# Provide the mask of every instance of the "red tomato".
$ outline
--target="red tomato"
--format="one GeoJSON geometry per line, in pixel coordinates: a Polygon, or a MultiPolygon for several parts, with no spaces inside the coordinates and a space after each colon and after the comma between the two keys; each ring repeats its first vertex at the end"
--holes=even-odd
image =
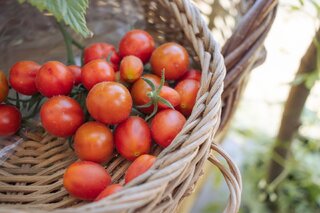
{"type": "Polygon", "coordinates": [[[188,116],[190,115],[195,104],[198,91],[200,87],[200,85],[199,81],[194,80],[190,79],[186,79],[186,80],[181,81],[176,85],[175,90],[179,93],[181,98],[181,102],[179,106],[177,108],[180,112],[186,116],[188,116]]]}
{"type": "Polygon", "coordinates": [[[133,180],[135,178],[141,175],[151,168],[155,161],[156,161],[156,157],[151,155],[145,154],[138,157],[138,158],[134,160],[127,170],[125,174],[125,182],[126,184],[133,180]]]}
{"type": "Polygon", "coordinates": [[[139,79],[143,72],[143,64],[141,60],[138,57],[134,56],[127,56],[123,58],[120,64],[120,74],[122,78],[123,79],[127,82],[131,83],[139,79]]]}
{"type": "Polygon", "coordinates": [[[69,70],[73,73],[74,79],[74,85],[78,85],[82,82],[81,79],[81,68],[79,66],[75,65],[72,65],[68,66],[69,70]]]}
{"type": "Polygon", "coordinates": [[[121,84],[116,82],[102,82],[97,84],[92,88],[88,94],[86,101],[86,105],[89,112],[92,117],[98,121],[108,124],[116,124],[121,122],[127,119],[131,113],[132,105],[132,99],[129,92],[127,88],[121,84]]]}
{"type": "Polygon", "coordinates": [[[20,61],[13,65],[13,66],[10,71],[9,77],[9,81],[12,87],[18,92],[25,95],[33,95],[37,93],[38,91],[35,82],[36,75],[41,66],[38,64],[32,61],[20,61]]]}
{"type": "Polygon", "coordinates": [[[94,200],[107,186],[111,184],[111,178],[107,171],[100,165],[96,163],[88,161],[80,161],[72,164],[67,168],[64,174],[63,179],[63,184],[66,190],[73,196],[80,199],[85,200],[94,200]]]}
{"type": "Polygon", "coordinates": [[[128,160],[132,161],[141,155],[149,153],[151,146],[151,135],[149,127],[147,123],[141,117],[132,116],[118,125],[114,132],[114,137],[115,143],[117,150],[120,154],[122,156],[128,160]]]}
{"type": "MultiPolygon", "coordinates": [[[[160,97],[161,97],[165,99],[172,104],[173,107],[175,107],[179,105],[181,101],[180,94],[175,90],[174,89],[167,86],[163,86],[161,89],[160,94],[159,93],[160,97]]],[[[160,102],[158,103],[161,110],[162,109],[166,109],[171,108],[166,105],[160,102]]]]}
{"type": "Polygon", "coordinates": [[[75,134],[74,141],[74,148],[77,155],[79,159],[83,160],[92,161],[98,163],[103,163],[110,159],[113,153],[113,137],[112,133],[109,128],[107,128],[104,124],[97,122],[88,122],[79,127],[75,134]]]}
{"type": "Polygon", "coordinates": [[[9,90],[8,82],[6,77],[3,71],[0,70],[0,103],[4,101],[7,98],[9,90]]]}
{"type": "Polygon", "coordinates": [[[130,56],[128,55],[133,55],[141,59],[141,60],[144,64],[148,62],[153,51],[155,47],[155,44],[153,39],[151,35],[147,32],[142,30],[139,30],[135,29],[137,30],[132,30],[126,33],[120,42],[119,49],[119,53],[121,57],[130,56]]]}
{"type": "Polygon", "coordinates": [[[109,64],[108,62],[102,59],[97,59],[92,61],[91,61],[82,68],[81,76],[83,85],[89,90],[95,85],[98,83],[106,81],[115,81],[115,73],[113,69],[109,64]]]}
{"type": "Polygon", "coordinates": [[[46,101],[41,108],[40,112],[40,116],[43,127],[50,133],[56,136],[63,137],[67,137],[73,135],[83,122],[84,116],[82,109],[78,102],[71,98],[67,96],[55,96],[46,101]]]}
{"type": "Polygon", "coordinates": [[[150,61],[153,73],[154,73],[160,77],[163,69],[165,72],[165,79],[168,80],[176,80],[180,78],[185,74],[188,69],[189,65],[189,56],[185,48],[178,44],[173,42],[169,42],[161,45],[153,52],[150,61]]]}
{"type": "Polygon", "coordinates": [[[59,95],[68,95],[71,91],[73,87],[74,83],[74,77],[71,71],[63,64],[57,61],[49,61],[43,65],[37,73],[36,76],[35,83],[36,81],[36,86],[38,90],[42,95],[47,97],[51,97],[59,95]]]}
{"type": "Polygon", "coordinates": [[[175,110],[170,109],[166,109],[156,114],[151,123],[151,133],[154,140],[157,144],[164,148],[170,145],[173,140],[183,127],[186,121],[185,117],[179,112],[175,110]]]}
{"type": "Polygon", "coordinates": [[[9,136],[14,134],[19,130],[21,123],[21,117],[22,117],[20,112],[16,107],[8,105],[0,104],[0,136],[9,136]]]}
{"type": "Polygon", "coordinates": [[[201,80],[201,72],[199,70],[191,69],[185,73],[180,80],[181,81],[187,79],[192,79],[200,82],[201,80]]]}
{"type": "Polygon", "coordinates": [[[96,197],[95,201],[98,201],[106,197],[123,189],[123,186],[119,184],[113,184],[108,186],[96,197]]]}
{"type": "Polygon", "coordinates": [[[86,64],[91,61],[97,59],[103,59],[105,60],[109,58],[110,56],[110,63],[111,63],[114,70],[117,71],[120,60],[120,58],[118,54],[117,54],[114,46],[110,44],[106,43],[94,43],[84,49],[84,63],[86,64]]]}
{"type": "MultiPolygon", "coordinates": [[[[152,88],[141,78],[140,78],[132,85],[131,89],[131,93],[134,104],[138,106],[141,105],[147,104],[150,100],[150,99],[147,94],[152,91],[152,88]]],[[[161,79],[157,76],[152,74],[146,74],[141,77],[143,77],[150,80],[157,88],[160,84],[161,79]]],[[[145,113],[151,113],[153,110],[153,106],[146,108],[142,108],[138,109],[145,113]]]]}

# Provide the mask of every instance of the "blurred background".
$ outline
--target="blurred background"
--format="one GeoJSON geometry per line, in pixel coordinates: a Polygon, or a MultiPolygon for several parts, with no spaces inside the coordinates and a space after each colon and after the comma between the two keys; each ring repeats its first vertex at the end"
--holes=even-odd
{"type": "MultiPolygon", "coordinates": [[[[320,212],[320,171],[319,167],[320,157],[320,47],[318,42],[316,56],[306,60],[306,64],[313,64],[312,59],[317,59],[317,70],[307,70],[307,74],[297,74],[302,58],[306,53],[311,42],[317,43],[315,36],[317,29],[319,32],[319,11],[320,1],[308,1],[282,0],[279,5],[277,16],[265,42],[265,46],[268,54],[265,62],[253,70],[247,87],[244,93],[239,107],[233,120],[232,125],[222,145],[241,168],[243,179],[242,207],[240,212],[290,212],[309,213],[320,212]],[[303,83],[309,91],[301,116],[301,125],[293,135],[292,143],[287,147],[289,154],[286,160],[272,152],[276,143],[285,105],[291,87],[303,83]],[[270,161],[274,158],[281,162],[284,168],[277,179],[268,184],[267,179],[271,172],[269,168],[270,161]]],[[[210,166],[209,169],[210,173],[197,196],[190,212],[222,212],[228,194],[228,190],[218,170],[210,166]]],[[[281,127],[290,127],[296,123],[287,122],[281,127]]],[[[292,96],[300,96],[299,92],[292,96]]]]}

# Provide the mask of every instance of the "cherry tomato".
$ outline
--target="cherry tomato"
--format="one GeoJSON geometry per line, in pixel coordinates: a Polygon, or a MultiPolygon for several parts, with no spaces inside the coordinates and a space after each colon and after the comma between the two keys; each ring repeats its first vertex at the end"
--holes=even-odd
{"type": "Polygon", "coordinates": [[[114,132],[114,137],[115,143],[117,150],[120,154],[122,156],[128,160],[132,161],[139,156],[143,154],[149,153],[151,146],[151,135],[149,127],[147,123],[141,117],[132,116],[118,125],[114,132]]]}
{"type": "Polygon", "coordinates": [[[119,184],[113,184],[108,186],[96,197],[95,201],[98,201],[106,197],[123,189],[123,186],[119,184]]]}
{"type": "Polygon", "coordinates": [[[126,184],[133,180],[135,178],[141,175],[151,168],[155,161],[156,161],[156,157],[148,154],[145,154],[138,157],[138,158],[134,160],[127,170],[125,174],[125,182],[126,184]]]}
{"type": "Polygon", "coordinates": [[[166,71],[165,72],[165,79],[168,80],[176,80],[183,76],[186,72],[188,70],[189,64],[189,56],[185,48],[178,44],[173,42],[169,42],[161,45],[153,52],[150,61],[153,73],[159,76],[161,76],[162,70],[166,71]]]}
{"type": "MultiPolygon", "coordinates": [[[[152,91],[152,88],[141,78],[140,78],[132,85],[131,89],[131,93],[134,104],[138,106],[141,105],[147,104],[150,100],[150,99],[147,94],[152,91]]],[[[150,80],[157,88],[160,84],[161,79],[157,76],[152,74],[145,74],[141,77],[143,77],[150,80]]],[[[153,110],[153,106],[146,108],[142,108],[138,109],[145,113],[151,113],[153,110]]]]}
{"type": "Polygon", "coordinates": [[[81,79],[81,68],[79,66],[75,65],[72,65],[68,66],[69,70],[73,73],[74,79],[74,85],[78,85],[82,82],[81,79]]]}
{"type": "Polygon", "coordinates": [[[13,66],[10,71],[9,77],[9,81],[12,87],[18,92],[25,95],[33,95],[37,93],[38,91],[35,82],[36,75],[41,66],[38,64],[32,61],[20,61],[13,65],[13,66]]]}
{"type": "Polygon", "coordinates": [[[200,82],[201,80],[201,72],[199,70],[191,69],[185,73],[180,80],[181,81],[187,79],[192,79],[200,82]]]}
{"type": "MultiPolygon", "coordinates": [[[[174,89],[167,86],[163,86],[161,89],[160,94],[159,93],[160,97],[161,97],[165,99],[172,104],[173,107],[175,107],[179,105],[181,101],[180,94],[175,90],[174,89]]],[[[161,102],[159,102],[159,108],[162,109],[166,109],[171,108],[161,102]]]]}
{"type": "Polygon", "coordinates": [[[37,89],[42,95],[47,97],[51,97],[59,95],[68,95],[71,91],[73,87],[74,83],[74,77],[71,71],[63,64],[57,61],[50,61],[46,63],[39,69],[39,70],[36,75],[36,79],[35,80],[37,89]]]}
{"type": "Polygon", "coordinates": [[[141,60],[138,57],[134,56],[127,56],[123,58],[120,64],[120,74],[122,78],[123,79],[127,82],[131,83],[139,79],[143,72],[143,64],[141,60]]]}
{"type": "Polygon", "coordinates": [[[107,171],[100,165],[96,163],[88,161],[80,161],[72,164],[67,168],[64,174],[63,179],[63,184],[66,190],[73,196],[80,199],[85,200],[94,200],[107,186],[111,184],[111,178],[107,171]]]}
{"type": "Polygon", "coordinates": [[[181,98],[181,102],[179,106],[177,108],[180,112],[186,116],[188,116],[190,115],[195,104],[198,91],[200,87],[200,85],[199,81],[194,80],[190,79],[187,79],[180,82],[176,85],[175,90],[179,93],[181,98]]]}
{"type": "Polygon", "coordinates": [[[16,107],[8,105],[0,104],[0,136],[9,136],[14,134],[19,130],[21,123],[21,117],[22,117],[20,112],[16,107]]]}
{"type": "Polygon", "coordinates": [[[183,127],[186,121],[185,117],[179,112],[175,110],[170,109],[166,109],[156,114],[151,123],[151,133],[154,140],[157,144],[164,148],[170,145],[173,140],[183,127]]]}
{"type": "Polygon", "coordinates": [[[109,58],[110,56],[110,62],[114,70],[117,71],[120,60],[120,56],[117,54],[114,46],[110,44],[106,43],[94,43],[84,49],[84,63],[86,64],[91,61],[97,59],[103,59],[105,60],[109,58]]]}
{"type": "Polygon", "coordinates": [[[82,109],[78,102],[71,98],[67,96],[55,96],[46,101],[41,108],[40,112],[40,116],[43,127],[50,133],[56,136],[63,137],[67,137],[73,135],[83,122],[84,116],[82,109]]]}
{"type": "Polygon", "coordinates": [[[9,90],[8,82],[6,77],[3,71],[0,70],[0,103],[4,101],[7,98],[9,90]]]}
{"type": "Polygon", "coordinates": [[[141,59],[141,60],[144,64],[148,62],[153,51],[155,47],[155,45],[154,41],[152,37],[148,32],[141,30],[134,29],[126,33],[120,42],[119,49],[119,53],[121,57],[130,56],[128,55],[133,55],[141,59]]]}
{"type": "Polygon", "coordinates": [[[108,62],[102,59],[98,59],[91,61],[82,68],[81,76],[83,85],[89,90],[95,85],[98,83],[106,81],[115,81],[115,73],[113,69],[108,62]]]}
{"type": "Polygon", "coordinates": [[[113,137],[112,133],[109,128],[107,128],[104,124],[97,122],[88,122],[84,124],[76,131],[74,139],[74,148],[77,155],[79,159],[83,160],[92,161],[98,163],[103,163],[110,159],[112,155],[113,151],[113,137]]]}
{"type": "Polygon", "coordinates": [[[88,94],[86,101],[86,105],[89,112],[92,117],[98,121],[107,124],[116,124],[121,122],[127,119],[131,113],[132,105],[132,99],[129,92],[127,88],[121,84],[116,82],[102,82],[97,84],[92,88],[88,94]]]}

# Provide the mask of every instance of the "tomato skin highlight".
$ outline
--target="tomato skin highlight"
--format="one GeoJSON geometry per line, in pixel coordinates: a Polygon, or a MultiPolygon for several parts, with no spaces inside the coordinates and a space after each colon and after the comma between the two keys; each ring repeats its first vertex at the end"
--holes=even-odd
{"type": "Polygon", "coordinates": [[[19,130],[21,123],[22,115],[21,117],[21,112],[15,107],[10,105],[0,104],[0,136],[9,136],[13,135],[19,130]]]}
{"type": "Polygon", "coordinates": [[[9,91],[9,87],[7,79],[3,71],[0,70],[0,103],[1,103],[7,98],[9,91]]]}
{"type": "Polygon", "coordinates": [[[82,82],[86,89],[90,90],[93,86],[101,82],[111,81],[115,81],[115,73],[112,67],[109,63],[102,59],[97,59],[91,61],[84,66],[83,67],[81,72],[81,76],[82,82]]]}
{"type": "MultiPolygon", "coordinates": [[[[147,94],[152,91],[152,88],[141,78],[140,78],[132,85],[131,89],[131,93],[134,104],[138,106],[146,104],[150,101],[150,99],[147,94]]],[[[145,74],[141,77],[143,77],[150,80],[157,88],[160,84],[161,79],[157,76],[152,74],[145,74]]],[[[149,106],[151,107],[144,108],[140,108],[139,110],[145,113],[151,113],[153,110],[153,106],[149,106]]]]}
{"type": "Polygon", "coordinates": [[[107,186],[95,199],[95,201],[98,201],[106,197],[119,191],[123,189],[123,186],[119,184],[114,184],[107,186]]]}
{"type": "Polygon", "coordinates": [[[123,58],[120,64],[120,72],[121,78],[127,82],[131,83],[139,79],[143,72],[143,64],[141,60],[138,57],[134,56],[127,56],[123,58]]]}
{"type": "Polygon", "coordinates": [[[126,185],[128,183],[137,177],[141,175],[147,171],[152,167],[156,160],[156,157],[152,155],[146,154],[139,156],[138,158],[134,160],[127,170],[125,174],[125,181],[126,185]]]}
{"type": "Polygon", "coordinates": [[[38,93],[38,89],[37,89],[35,81],[36,75],[41,66],[38,64],[32,61],[20,61],[16,63],[15,63],[10,70],[9,79],[9,81],[12,87],[18,92],[25,95],[33,95],[37,93],[38,93]]]}
{"type": "Polygon", "coordinates": [[[80,127],[84,120],[84,115],[80,105],[77,101],[67,96],[55,96],[46,101],[43,105],[40,110],[40,116],[43,127],[50,133],[56,136],[63,137],[67,137],[73,135],[79,127],[80,127]]]}
{"type": "Polygon", "coordinates": [[[84,64],[86,64],[93,60],[98,59],[102,59],[107,60],[109,56],[110,57],[110,61],[112,68],[116,71],[118,70],[118,66],[120,62],[120,57],[116,52],[116,50],[114,46],[110,44],[101,42],[99,43],[94,43],[90,45],[84,49],[84,56],[83,61],[84,59],[84,64]]]}
{"type": "MultiPolygon", "coordinates": [[[[173,108],[174,107],[178,106],[181,102],[181,98],[179,93],[175,90],[172,88],[167,86],[163,86],[161,89],[160,94],[159,93],[160,97],[161,97],[165,99],[172,104],[173,108]]],[[[169,109],[170,107],[159,101],[159,103],[158,104],[160,109],[169,109]]]]}
{"type": "Polygon", "coordinates": [[[181,81],[187,79],[191,79],[201,82],[201,72],[198,70],[195,69],[191,69],[185,73],[182,77],[183,78],[178,79],[181,81]]]}
{"type": "Polygon", "coordinates": [[[71,72],[73,73],[74,79],[74,85],[76,86],[80,84],[82,82],[81,77],[81,67],[80,67],[76,65],[69,65],[68,67],[71,72]]]}
{"type": "Polygon", "coordinates": [[[74,77],[71,71],[63,64],[57,61],[50,61],[46,63],[42,65],[42,66],[37,73],[35,78],[36,86],[39,92],[44,96],[49,98],[54,96],[61,95],[69,95],[73,87],[74,83],[74,77]]]}
{"type": "Polygon", "coordinates": [[[130,94],[127,88],[121,84],[116,82],[102,82],[95,85],[89,92],[86,101],[86,105],[89,112],[92,117],[96,120],[106,124],[117,124],[127,119],[131,113],[132,107],[132,99],[130,94]]]}
{"type": "Polygon", "coordinates": [[[176,136],[182,129],[186,121],[186,118],[179,112],[175,110],[169,109],[159,111],[153,119],[151,123],[151,131],[152,137],[157,144],[164,148],[170,145],[173,140],[176,136]]]}
{"type": "Polygon", "coordinates": [[[181,102],[177,109],[179,111],[186,116],[190,116],[190,114],[191,114],[196,101],[197,94],[200,87],[200,85],[199,81],[194,80],[190,79],[186,79],[186,80],[181,81],[176,85],[175,90],[179,93],[181,98],[181,102]]]}
{"type": "Polygon", "coordinates": [[[90,201],[95,199],[107,186],[111,184],[111,178],[107,171],[100,165],[96,163],[89,161],[79,161],[70,165],[66,170],[63,177],[63,184],[66,190],[73,196],[80,199],[84,200],[88,200],[90,201]]]}
{"type": "Polygon", "coordinates": [[[78,128],[75,134],[74,139],[74,148],[77,155],[79,159],[87,161],[92,161],[98,163],[103,163],[109,160],[112,156],[114,147],[113,142],[113,136],[111,130],[103,124],[98,122],[87,122],[78,128]]]}
{"type": "Polygon", "coordinates": [[[151,144],[151,135],[149,127],[147,123],[142,118],[135,116],[131,116],[126,120],[119,124],[116,128],[114,132],[114,139],[117,150],[120,154],[122,156],[128,160],[132,161],[142,154],[146,154],[150,152],[151,144]]]}
{"type": "Polygon", "coordinates": [[[126,56],[133,55],[141,59],[141,60],[144,64],[148,62],[153,51],[155,47],[155,43],[152,37],[148,32],[141,30],[136,29],[128,32],[127,32],[121,40],[119,46],[119,53],[121,58],[125,57],[126,56]]]}
{"type": "Polygon", "coordinates": [[[152,72],[158,76],[161,76],[163,69],[165,72],[165,79],[168,80],[177,80],[183,76],[187,71],[189,67],[190,62],[189,60],[189,56],[185,48],[178,44],[173,42],[169,42],[169,43],[162,44],[162,45],[155,49],[151,56],[150,63],[152,68],[152,72]]]}

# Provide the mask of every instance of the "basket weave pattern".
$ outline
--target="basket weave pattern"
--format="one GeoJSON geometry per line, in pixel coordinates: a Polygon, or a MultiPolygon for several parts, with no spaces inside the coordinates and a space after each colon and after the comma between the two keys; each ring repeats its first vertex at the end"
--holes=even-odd
{"type": "MultiPolygon", "coordinates": [[[[98,202],[85,204],[69,196],[62,185],[62,178],[65,168],[77,159],[75,154],[69,147],[66,141],[46,134],[41,128],[26,133],[26,138],[4,162],[0,162],[0,212],[44,212],[51,210],[58,212],[173,212],[184,197],[191,193],[193,187],[201,175],[203,165],[207,158],[218,167],[224,176],[230,191],[230,196],[225,212],[237,212],[240,204],[242,186],[239,171],[227,154],[212,141],[217,141],[216,131],[223,132],[233,113],[246,82],[248,74],[254,65],[258,64],[261,58],[262,44],[273,20],[276,8],[276,1],[268,0],[246,1],[247,9],[233,33],[224,46],[223,53],[226,58],[227,78],[225,79],[226,72],[224,62],[218,45],[195,7],[187,0],[139,0],[145,12],[144,16],[147,21],[146,29],[155,37],[157,42],[176,41],[184,45],[193,59],[195,67],[199,67],[202,71],[201,86],[193,112],[183,129],[170,146],[164,150],[154,149],[154,154],[158,155],[156,163],[149,171],[132,181],[121,191],[98,202]],[[222,106],[221,97],[223,97],[222,124],[219,128],[222,106]],[[226,89],[222,95],[224,80],[226,85],[226,89]],[[219,159],[224,159],[228,165],[223,164],[219,159]],[[210,149],[215,152],[210,154],[210,149]]],[[[104,166],[112,176],[112,181],[122,183],[124,174],[130,163],[116,155],[104,166]]],[[[125,4],[126,0],[120,0],[113,4],[115,9],[121,11],[117,4],[125,4]]]]}

